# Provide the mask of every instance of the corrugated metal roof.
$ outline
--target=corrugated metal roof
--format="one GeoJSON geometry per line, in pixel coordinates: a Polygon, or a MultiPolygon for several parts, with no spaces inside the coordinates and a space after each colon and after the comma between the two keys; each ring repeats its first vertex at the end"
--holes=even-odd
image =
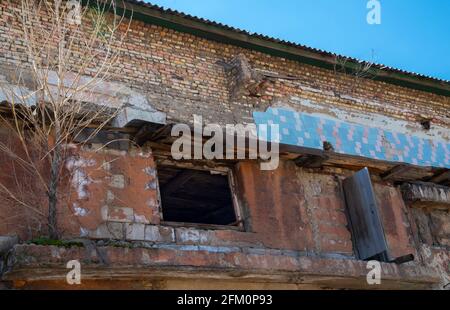
{"type": "MultiPolygon", "coordinates": [[[[178,17],[216,27],[236,33],[264,40],[270,42],[281,44],[290,47],[292,47],[318,54],[323,56],[343,58],[351,62],[356,63],[369,64],[369,62],[354,58],[311,47],[293,42],[279,39],[257,33],[253,33],[221,23],[183,13],[176,10],[174,10],[138,0],[124,0],[126,2],[155,10],[165,14],[173,15],[178,17]]],[[[450,85],[450,80],[441,79],[427,75],[409,71],[392,67],[377,63],[370,63],[372,67],[385,71],[397,73],[440,83],[446,83],[450,85]]]]}

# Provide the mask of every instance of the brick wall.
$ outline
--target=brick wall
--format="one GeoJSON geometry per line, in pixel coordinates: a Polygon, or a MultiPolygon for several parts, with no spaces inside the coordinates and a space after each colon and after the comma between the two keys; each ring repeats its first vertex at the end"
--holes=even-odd
{"type": "MultiPolygon", "coordinates": [[[[121,55],[120,65],[115,71],[115,79],[120,80],[145,94],[156,108],[168,113],[169,119],[181,121],[192,121],[192,113],[200,114],[209,121],[222,123],[245,122],[252,122],[251,113],[256,109],[264,109],[280,99],[288,100],[292,96],[346,109],[350,112],[373,112],[399,119],[407,120],[416,123],[418,118],[432,118],[436,124],[450,126],[448,111],[450,98],[367,79],[356,79],[350,75],[340,73],[234,46],[207,40],[190,34],[183,33],[138,21],[133,21],[121,55]],[[292,75],[299,80],[267,79],[260,82],[258,91],[248,91],[238,92],[237,98],[224,63],[232,64],[240,54],[248,61],[250,68],[259,72],[269,72],[280,75],[292,75]]],[[[11,12],[15,7],[3,2],[0,6],[0,63],[4,65],[14,65],[21,62],[25,59],[20,25],[11,12]]]]}
{"type": "MultiPolygon", "coordinates": [[[[161,213],[157,188],[157,170],[151,148],[122,151],[106,149],[94,153],[99,144],[89,148],[80,150],[74,146],[73,154],[66,166],[72,173],[66,187],[70,198],[60,208],[59,218],[65,238],[88,237],[95,239],[116,239],[171,246],[192,246],[191,250],[216,251],[244,251],[248,253],[302,254],[337,257],[355,258],[341,192],[336,178],[348,175],[350,171],[332,171],[300,169],[288,161],[282,161],[277,171],[262,172],[256,162],[241,162],[235,168],[242,209],[247,230],[214,230],[160,225],[161,213]]],[[[419,118],[432,118],[433,122],[445,129],[450,128],[449,110],[450,98],[367,79],[362,79],[226,44],[216,42],[157,26],[135,21],[131,26],[119,66],[115,72],[115,79],[145,95],[154,108],[167,113],[168,120],[191,122],[193,113],[202,115],[206,122],[229,123],[253,122],[252,111],[265,109],[274,104],[287,103],[294,97],[342,109],[350,113],[373,113],[394,119],[407,121],[413,126],[419,118]],[[265,73],[295,76],[296,80],[263,77],[265,73]],[[247,75],[229,69],[229,64],[237,70],[249,70],[247,75]]],[[[420,262],[439,269],[445,279],[448,275],[445,265],[448,259],[450,220],[446,211],[434,211],[429,215],[405,205],[397,188],[391,184],[375,181],[375,190],[389,247],[395,256],[418,253],[420,262]]],[[[2,2],[0,6],[0,68],[10,68],[24,61],[23,44],[18,22],[9,12],[15,9],[2,2]]],[[[0,234],[18,233],[24,241],[45,232],[45,226],[38,221],[27,223],[21,215],[17,218],[7,203],[1,203],[0,214],[8,220],[6,225],[0,225],[0,234]]],[[[11,177],[9,168],[2,164],[2,178],[11,177]]],[[[213,265],[205,254],[203,263],[213,265]]]]}
{"type": "MultiPolygon", "coordinates": [[[[67,190],[71,193],[71,201],[63,203],[60,208],[59,220],[64,239],[73,240],[83,236],[97,241],[97,246],[112,246],[116,248],[141,247],[158,253],[140,254],[136,257],[130,255],[138,250],[132,250],[127,254],[106,258],[117,262],[117,267],[124,264],[161,264],[212,267],[226,262],[227,266],[240,266],[244,261],[269,270],[284,267],[297,257],[351,261],[347,264],[332,267],[338,272],[348,275],[355,271],[346,270],[349,266],[356,263],[342,195],[337,178],[343,178],[350,175],[351,171],[322,171],[300,168],[290,161],[282,161],[279,168],[274,171],[260,171],[258,163],[242,162],[235,166],[235,176],[238,182],[240,207],[244,217],[246,229],[242,231],[231,228],[178,227],[161,223],[161,213],[155,181],[156,166],[150,149],[132,150],[128,152],[112,150],[92,152],[97,146],[93,144],[92,149],[74,150],[72,163],[68,169],[78,169],[79,182],[72,182],[67,190]]],[[[434,211],[429,215],[423,215],[421,210],[411,209],[404,204],[398,189],[387,183],[374,179],[374,188],[389,248],[393,257],[414,254],[417,266],[426,266],[439,271],[443,282],[448,278],[448,214],[443,211],[434,211]],[[421,215],[426,217],[429,222],[416,222],[421,215]]],[[[2,224],[0,234],[18,234],[26,241],[28,230],[24,225],[11,225],[25,222],[22,216],[5,228],[2,224]]],[[[327,270],[325,265],[310,261],[312,270],[327,270]]],[[[36,237],[45,234],[45,225],[40,232],[35,226],[36,237]]],[[[7,206],[2,204],[0,208],[0,214],[4,214],[7,206]]],[[[34,253],[42,252],[44,248],[37,248],[34,253]]]]}
{"type": "MultiPolygon", "coordinates": [[[[231,228],[207,229],[161,225],[161,205],[158,200],[157,169],[150,149],[123,151],[105,149],[99,152],[92,152],[100,146],[92,145],[90,149],[75,150],[65,167],[71,171],[71,180],[60,189],[70,194],[60,201],[59,216],[60,229],[66,239],[85,237],[102,240],[137,241],[166,244],[287,250],[318,255],[334,254],[347,257],[355,257],[345,211],[345,205],[338,180],[351,172],[337,174],[325,173],[299,168],[291,161],[282,161],[279,168],[274,171],[261,171],[258,163],[242,162],[234,167],[239,193],[239,207],[245,223],[245,231],[239,231],[231,228]]],[[[399,192],[395,187],[375,182],[375,189],[389,247],[395,257],[415,253],[406,208],[399,192]]],[[[45,218],[29,226],[4,226],[0,234],[18,234],[25,240],[30,238],[28,231],[34,231],[33,238],[46,234],[45,218]]],[[[3,213],[9,207],[5,203],[1,208],[3,213]]],[[[446,217],[442,217],[440,227],[444,225],[446,217]]],[[[22,220],[15,221],[11,219],[11,224],[22,220]]]]}

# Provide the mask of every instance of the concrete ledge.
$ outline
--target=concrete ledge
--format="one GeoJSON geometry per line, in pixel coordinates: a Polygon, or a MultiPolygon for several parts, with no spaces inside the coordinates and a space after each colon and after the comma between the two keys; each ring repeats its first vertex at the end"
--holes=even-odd
{"type": "Polygon", "coordinates": [[[162,125],[166,124],[166,114],[162,112],[159,112],[155,110],[146,110],[140,109],[133,107],[124,107],[119,113],[112,122],[112,126],[117,128],[130,127],[139,127],[147,123],[153,123],[162,125]]]}
{"type": "Polygon", "coordinates": [[[354,260],[317,258],[318,257],[259,254],[251,254],[240,251],[228,252],[213,252],[205,250],[177,250],[165,248],[89,247],[58,248],[54,246],[16,245],[9,273],[5,274],[4,279],[26,286],[26,283],[41,283],[43,289],[51,283],[63,283],[68,271],[65,267],[68,261],[76,259],[80,261],[82,266],[82,281],[111,281],[111,287],[123,280],[151,281],[155,279],[185,279],[226,281],[237,280],[255,283],[269,283],[305,285],[306,284],[324,288],[396,289],[416,289],[431,288],[441,281],[434,269],[411,263],[407,265],[382,264],[382,284],[378,286],[369,286],[366,281],[367,271],[366,262],[354,260]]]}
{"type": "MultiPolygon", "coordinates": [[[[108,221],[102,224],[95,230],[89,231],[88,235],[90,239],[97,240],[112,240],[132,242],[137,241],[142,241],[156,243],[164,243],[168,245],[183,245],[229,247],[232,248],[236,247],[247,248],[263,248],[264,244],[258,238],[255,233],[239,231],[230,229],[204,229],[158,225],[153,225],[133,222],[129,219],[120,222],[116,219],[113,221],[108,221]]],[[[128,218],[132,218],[130,214],[128,218]]],[[[126,214],[126,209],[123,213],[126,214]]]]}
{"type": "MultiPolygon", "coordinates": [[[[63,82],[64,87],[67,88],[67,95],[73,100],[77,100],[85,103],[86,109],[103,107],[105,110],[105,114],[111,113],[116,109],[120,108],[120,112],[113,120],[113,127],[121,128],[130,126],[139,127],[145,123],[166,124],[166,114],[155,110],[151,105],[145,94],[129,87],[125,83],[95,80],[88,76],[82,76],[80,79],[76,74],[68,72],[65,76],[63,82]],[[73,92],[72,89],[84,87],[90,83],[92,86],[85,91],[73,92]]],[[[0,75],[0,103],[4,101],[31,106],[35,105],[37,101],[37,96],[35,90],[26,88],[22,85],[11,84],[4,75],[0,75]],[[21,94],[20,98],[16,95],[21,94]]],[[[60,81],[57,72],[49,70],[48,75],[49,93],[57,93],[60,81]]]]}

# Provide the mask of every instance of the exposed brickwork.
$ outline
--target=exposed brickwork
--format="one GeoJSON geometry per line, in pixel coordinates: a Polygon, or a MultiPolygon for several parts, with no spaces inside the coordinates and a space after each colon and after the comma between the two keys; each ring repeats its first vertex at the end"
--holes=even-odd
{"type": "Polygon", "coordinates": [[[448,211],[436,210],[415,210],[414,214],[416,220],[416,224],[418,228],[418,235],[421,241],[422,242],[429,246],[437,245],[435,246],[449,247],[450,243],[450,214],[448,211]]]}
{"type": "Polygon", "coordinates": [[[129,152],[105,149],[99,152],[92,152],[100,147],[92,144],[91,149],[81,150],[77,155],[80,161],[91,162],[89,166],[80,168],[88,180],[86,187],[87,196],[80,199],[79,194],[75,202],[79,208],[87,209],[87,214],[78,218],[81,227],[88,230],[96,229],[99,221],[147,224],[159,224],[159,215],[156,190],[148,189],[148,184],[156,181],[155,176],[151,171],[155,164],[150,153],[146,153],[136,149],[129,152]]]}
{"type": "Polygon", "coordinates": [[[414,239],[418,255],[419,255],[418,259],[426,265],[437,269],[441,278],[440,288],[448,284],[450,280],[449,231],[449,216],[448,211],[411,208],[409,214],[411,226],[411,235],[414,239]]]}
{"type": "MultiPolygon", "coordinates": [[[[222,123],[251,122],[251,114],[255,107],[266,107],[276,100],[294,96],[346,109],[355,112],[373,112],[415,122],[420,118],[433,118],[433,123],[449,125],[448,108],[450,104],[450,98],[388,84],[368,79],[356,79],[350,75],[335,72],[241,48],[200,38],[192,35],[136,21],[132,23],[116,78],[144,92],[157,109],[168,113],[170,119],[191,121],[194,113],[201,114],[210,121],[222,123]],[[226,64],[232,63],[238,55],[245,56],[250,67],[259,72],[269,72],[276,75],[295,76],[297,80],[270,79],[270,83],[261,89],[256,99],[249,91],[231,100],[229,76],[226,64]],[[375,106],[369,102],[380,103],[375,106]]],[[[0,6],[1,17],[0,24],[0,63],[15,65],[24,60],[24,44],[21,40],[19,22],[12,17],[11,10],[16,9],[3,2],[0,6]]]]}
{"type": "Polygon", "coordinates": [[[443,211],[435,211],[431,213],[432,233],[435,237],[437,242],[442,246],[446,247],[450,247],[450,213],[443,211]]]}
{"type": "Polygon", "coordinates": [[[412,237],[410,233],[410,224],[407,216],[408,212],[402,198],[401,194],[398,189],[394,188],[394,187],[381,184],[375,184],[374,189],[377,195],[378,205],[380,210],[380,214],[384,229],[385,234],[390,252],[393,257],[399,257],[412,254],[416,256],[416,250],[413,246],[412,237]]]}

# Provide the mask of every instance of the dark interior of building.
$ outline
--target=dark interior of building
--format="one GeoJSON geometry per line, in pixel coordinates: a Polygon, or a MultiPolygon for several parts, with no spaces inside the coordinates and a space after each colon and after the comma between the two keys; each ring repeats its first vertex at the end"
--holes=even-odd
{"type": "Polygon", "coordinates": [[[227,175],[219,174],[214,174],[208,171],[204,171],[188,169],[182,169],[174,167],[163,166],[158,168],[158,174],[164,222],[175,222],[222,225],[232,225],[236,223],[236,217],[230,188],[227,175]]]}

